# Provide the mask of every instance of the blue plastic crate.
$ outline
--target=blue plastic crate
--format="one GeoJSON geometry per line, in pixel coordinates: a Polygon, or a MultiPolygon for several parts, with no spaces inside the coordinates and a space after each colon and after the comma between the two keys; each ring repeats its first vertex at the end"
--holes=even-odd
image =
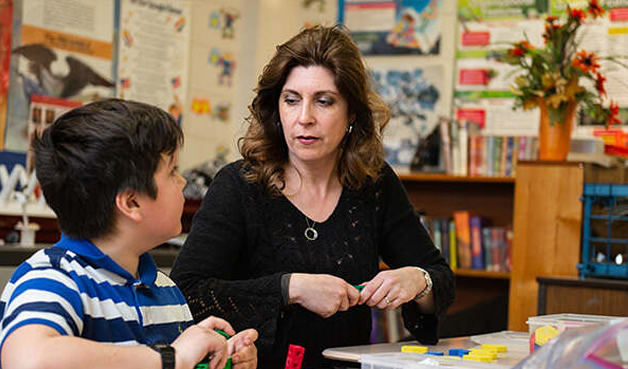
{"type": "Polygon", "coordinates": [[[628,279],[628,185],[608,184],[585,184],[583,196],[584,208],[582,232],[582,263],[577,266],[580,271],[580,277],[607,277],[628,279]]]}

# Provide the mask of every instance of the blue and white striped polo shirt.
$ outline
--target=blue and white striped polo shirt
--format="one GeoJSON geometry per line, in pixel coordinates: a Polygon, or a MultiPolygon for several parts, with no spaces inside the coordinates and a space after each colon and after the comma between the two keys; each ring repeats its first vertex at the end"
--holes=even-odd
{"type": "Polygon", "coordinates": [[[63,335],[78,336],[99,342],[126,345],[142,344],[155,342],[170,343],[184,330],[193,323],[193,318],[182,294],[171,279],[157,269],[152,257],[147,253],[141,255],[138,269],[139,279],[137,279],[87,240],[77,240],[62,236],[61,240],[51,248],[38,251],[18,267],[5,288],[0,298],[0,351],[7,336],[16,329],[27,324],[42,324],[53,328],[63,335]]]}

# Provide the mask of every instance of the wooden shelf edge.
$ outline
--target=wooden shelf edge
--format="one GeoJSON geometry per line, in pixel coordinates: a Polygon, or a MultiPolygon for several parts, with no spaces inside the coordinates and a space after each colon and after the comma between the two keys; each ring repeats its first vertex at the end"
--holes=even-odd
{"type": "Polygon", "coordinates": [[[510,280],[510,272],[497,272],[481,270],[469,269],[455,269],[453,273],[457,276],[471,277],[488,278],[497,279],[501,279],[510,280]]]}
{"type": "Polygon", "coordinates": [[[466,182],[489,183],[515,183],[515,177],[497,177],[475,176],[459,176],[434,173],[428,173],[414,172],[412,173],[397,173],[400,180],[405,181],[428,182],[466,182]]]}

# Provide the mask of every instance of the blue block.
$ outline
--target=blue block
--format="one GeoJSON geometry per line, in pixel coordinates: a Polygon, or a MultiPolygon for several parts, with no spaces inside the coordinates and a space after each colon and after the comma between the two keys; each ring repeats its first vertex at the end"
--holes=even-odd
{"type": "Polygon", "coordinates": [[[455,349],[449,349],[449,356],[457,356],[462,357],[467,354],[470,353],[470,350],[464,349],[459,349],[453,348],[455,349]]]}

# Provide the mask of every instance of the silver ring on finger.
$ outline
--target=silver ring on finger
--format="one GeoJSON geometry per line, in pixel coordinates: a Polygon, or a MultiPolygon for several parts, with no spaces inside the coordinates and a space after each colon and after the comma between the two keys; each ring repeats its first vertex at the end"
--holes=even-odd
{"type": "Polygon", "coordinates": [[[386,295],[384,298],[384,300],[386,303],[386,304],[390,306],[392,303],[386,295]]]}

